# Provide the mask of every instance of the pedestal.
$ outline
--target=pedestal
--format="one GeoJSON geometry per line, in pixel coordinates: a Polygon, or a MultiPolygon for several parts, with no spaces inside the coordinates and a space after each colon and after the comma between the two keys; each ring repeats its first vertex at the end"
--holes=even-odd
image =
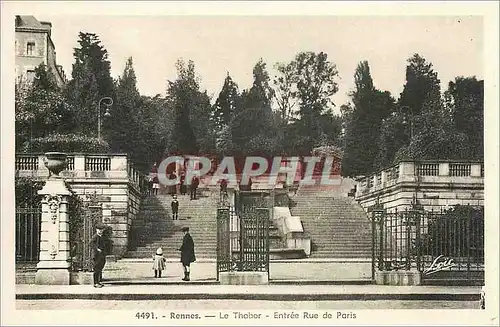
{"type": "Polygon", "coordinates": [[[269,281],[268,280],[268,272],[220,272],[219,275],[220,285],[267,285],[269,281]]]}
{"type": "Polygon", "coordinates": [[[70,273],[69,269],[71,264],[70,259],[69,228],[68,201],[68,197],[71,193],[67,188],[63,179],[48,179],[43,189],[37,193],[43,195],[42,204],[41,230],[40,245],[40,256],[35,279],[35,284],[62,285],[70,285],[70,273]]]}
{"type": "Polygon", "coordinates": [[[416,286],[421,285],[421,272],[414,270],[407,271],[375,271],[375,283],[378,285],[409,286],[416,286]]]}

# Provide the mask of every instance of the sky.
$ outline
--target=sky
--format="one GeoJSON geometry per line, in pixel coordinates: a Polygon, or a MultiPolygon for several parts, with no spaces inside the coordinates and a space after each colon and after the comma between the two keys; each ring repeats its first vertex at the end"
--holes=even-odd
{"type": "Polygon", "coordinates": [[[483,24],[481,16],[391,16],[385,17],[373,16],[168,16],[83,16],[67,15],[36,15],[37,20],[52,22],[52,38],[56,48],[58,62],[70,77],[73,60],[73,48],[77,46],[79,31],[96,33],[108,51],[112,67],[111,71],[113,78],[123,73],[127,57],[133,57],[138,87],[141,94],[153,96],[157,94],[165,95],[167,80],[174,80],[176,76],[175,62],[180,58],[194,61],[196,70],[201,79],[201,85],[215,100],[228,72],[241,90],[252,85],[252,68],[262,56],[272,77],[275,73],[273,67],[276,62],[289,62],[301,51],[327,52],[329,60],[335,64],[339,73],[338,83],[339,91],[332,97],[337,109],[349,100],[348,94],[354,87],[353,77],[357,64],[364,60],[368,60],[375,86],[379,89],[390,91],[397,99],[404,85],[407,59],[415,53],[419,53],[432,63],[445,91],[449,82],[457,76],[476,76],[483,79],[483,24]]]}

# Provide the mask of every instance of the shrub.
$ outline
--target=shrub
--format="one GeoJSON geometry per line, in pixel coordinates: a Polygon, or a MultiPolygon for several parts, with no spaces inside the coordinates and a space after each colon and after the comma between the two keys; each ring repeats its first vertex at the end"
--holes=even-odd
{"type": "Polygon", "coordinates": [[[457,205],[442,214],[428,221],[428,233],[423,235],[421,240],[423,253],[436,256],[442,254],[448,256],[463,256],[468,254],[475,255],[473,251],[481,251],[484,247],[484,207],[477,207],[462,205],[457,205]]]}
{"type": "Polygon", "coordinates": [[[39,206],[42,198],[37,192],[43,188],[44,182],[28,177],[21,178],[16,178],[15,183],[15,202],[17,207],[22,207],[39,206]]]}
{"type": "Polygon", "coordinates": [[[85,135],[73,134],[53,134],[46,137],[35,138],[30,141],[25,142],[22,147],[22,151],[26,153],[30,152],[33,153],[42,153],[54,151],[72,153],[105,153],[109,152],[110,148],[108,143],[95,137],[90,137],[85,135]]]}

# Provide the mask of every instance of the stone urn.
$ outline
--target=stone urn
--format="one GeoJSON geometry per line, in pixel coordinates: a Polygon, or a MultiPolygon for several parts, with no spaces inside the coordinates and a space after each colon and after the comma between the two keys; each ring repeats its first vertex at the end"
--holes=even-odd
{"type": "Polygon", "coordinates": [[[45,155],[44,163],[50,173],[49,177],[56,178],[60,178],[59,173],[65,169],[67,164],[67,157],[66,153],[56,152],[46,152],[45,155]]]}

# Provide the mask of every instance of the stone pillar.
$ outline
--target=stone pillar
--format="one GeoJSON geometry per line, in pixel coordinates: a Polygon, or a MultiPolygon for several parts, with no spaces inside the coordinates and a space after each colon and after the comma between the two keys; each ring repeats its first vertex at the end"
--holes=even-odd
{"type": "Polygon", "coordinates": [[[472,164],[471,165],[471,177],[481,177],[481,163],[474,163],[472,164]]]}
{"type": "Polygon", "coordinates": [[[381,172],[381,188],[385,187],[385,186],[387,182],[387,173],[385,170],[381,172]]]}
{"type": "Polygon", "coordinates": [[[400,177],[405,176],[412,176],[412,178],[415,174],[415,163],[413,162],[400,162],[399,169],[399,175],[400,177]]]}
{"type": "Polygon", "coordinates": [[[45,167],[44,160],[44,156],[39,156],[38,159],[38,168],[37,175],[38,177],[47,178],[49,175],[49,170],[45,167]]]}
{"type": "Polygon", "coordinates": [[[68,196],[71,194],[62,179],[48,179],[42,190],[38,191],[38,194],[43,195],[42,206],[42,213],[40,247],[40,260],[37,266],[37,271],[35,277],[35,284],[64,285],[70,285],[70,264],[69,224],[68,203],[68,196]]]}
{"type": "Polygon", "coordinates": [[[74,170],[77,171],[85,171],[85,156],[80,154],[78,154],[74,156],[74,170]]]}
{"type": "Polygon", "coordinates": [[[439,176],[449,176],[449,163],[447,162],[443,162],[439,163],[439,176]]]}

